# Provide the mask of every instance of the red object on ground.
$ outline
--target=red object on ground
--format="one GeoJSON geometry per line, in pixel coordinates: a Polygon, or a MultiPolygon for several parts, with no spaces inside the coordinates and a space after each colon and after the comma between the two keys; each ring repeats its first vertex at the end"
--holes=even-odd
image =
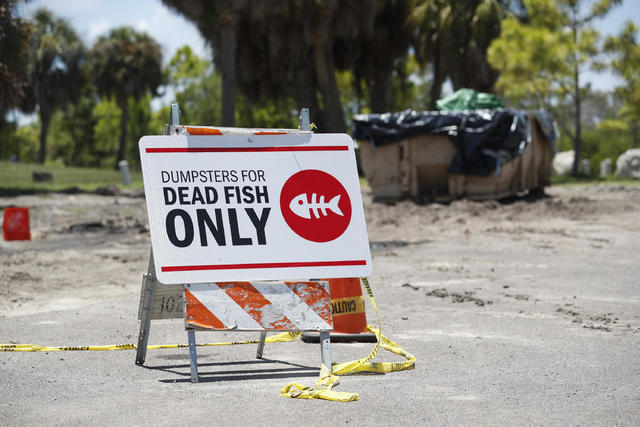
{"type": "Polygon", "coordinates": [[[15,240],[31,240],[29,220],[29,209],[26,207],[8,207],[4,209],[3,234],[3,238],[8,241],[15,240]]]}

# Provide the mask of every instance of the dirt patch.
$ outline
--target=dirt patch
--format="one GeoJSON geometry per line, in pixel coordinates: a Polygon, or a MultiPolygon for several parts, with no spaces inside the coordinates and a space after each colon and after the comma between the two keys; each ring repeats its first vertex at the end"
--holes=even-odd
{"type": "Polygon", "coordinates": [[[452,303],[460,303],[473,302],[475,305],[480,306],[490,305],[493,304],[493,301],[487,299],[486,301],[475,296],[475,292],[471,291],[455,292],[451,292],[444,288],[440,288],[429,291],[425,291],[425,296],[440,298],[450,298],[452,303]]]}
{"type": "MultiPolygon", "coordinates": [[[[546,194],[528,197],[514,197],[501,201],[480,201],[460,200],[445,204],[434,203],[422,204],[407,200],[394,203],[377,203],[373,201],[370,193],[366,191],[363,198],[370,241],[380,243],[374,250],[384,249],[385,242],[401,242],[408,244],[426,240],[435,241],[443,237],[491,234],[504,234],[516,239],[531,235],[549,237],[546,242],[537,242],[542,248],[552,249],[556,246],[553,238],[580,239],[582,235],[564,227],[568,221],[598,221],[602,217],[636,211],[640,198],[640,186],[602,185],[593,186],[575,186],[551,187],[546,194]]],[[[607,241],[593,241],[595,245],[604,245],[607,241]]]]}
{"type": "Polygon", "coordinates": [[[530,299],[531,298],[527,295],[519,294],[515,294],[503,293],[502,295],[506,297],[507,298],[512,298],[519,301],[529,301],[530,299]]]}
{"type": "Polygon", "coordinates": [[[127,233],[131,232],[144,233],[148,233],[148,229],[147,225],[137,218],[130,216],[121,217],[109,218],[103,221],[84,222],[84,223],[73,224],[68,227],[66,231],[69,233],[104,232],[113,233],[127,233]]]}
{"type": "MultiPolygon", "coordinates": [[[[636,229],[640,200],[640,186],[556,186],[547,190],[547,194],[480,202],[461,200],[446,204],[425,204],[407,200],[395,203],[374,203],[370,192],[364,190],[363,197],[367,226],[374,263],[388,258],[394,260],[389,266],[393,272],[377,270],[381,282],[405,283],[407,289],[424,292],[430,298],[446,299],[459,305],[486,306],[492,301],[534,302],[519,278],[505,282],[505,278],[519,270],[517,266],[494,267],[504,254],[516,255],[515,262],[524,265],[536,264],[529,253],[517,258],[523,243],[541,255],[590,249],[604,254],[636,229]],[[491,252],[491,265],[476,265],[475,256],[458,257],[458,253],[470,248],[478,253],[491,252]],[[484,282],[482,296],[478,295],[470,281],[484,282]],[[514,282],[519,288],[504,292],[514,282]],[[616,226],[603,232],[607,223],[616,226]],[[502,293],[489,290],[497,285],[502,293]]],[[[129,192],[112,192],[105,188],[104,196],[93,194],[42,194],[0,198],[0,206],[18,205],[30,207],[33,240],[29,242],[0,242],[0,263],[3,273],[0,277],[0,315],[13,315],[54,306],[69,295],[88,301],[139,293],[141,274],[146,271],[150,245],[145,201],[140,190],[129,192]]],[[[612,325],[603,320],[588,320],[588,316],[579,316],[591,325],[612,325]]]]}
{"type": "Polygon", "coordinates": [[[565,307],[558,307],[555,311],[570,318],[571,318],[573,323],[580,324],[586,329],[610,332],[615,328],[627,330],[633,330],[634,328],[629,324],[619,325],[619,317],[612,312],[596,315],[592,315],[581,313],[575,309],[567,307],[573,307],[573,304],[565,304],[565,307]]]}

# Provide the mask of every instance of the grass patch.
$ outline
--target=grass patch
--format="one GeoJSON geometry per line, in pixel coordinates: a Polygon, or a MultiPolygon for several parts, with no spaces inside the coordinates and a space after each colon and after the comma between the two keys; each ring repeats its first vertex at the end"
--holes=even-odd
{"type": "Polygon", "coordinates": [[[8,162],[9,161],[0,161],[0,195],[12,195],[68,191],[93,192],[100,187],[108,185],[115,185],[121,188],[139,188],[143,186],[141,173],[132,171],[132,186],[122,186],[120,173],[114,170],[71,167],[8,162]],[[49,183],[39,183],[33,182],[32,175],[34,171],[47,172],[52,173],[53,181],[49,183]]]}

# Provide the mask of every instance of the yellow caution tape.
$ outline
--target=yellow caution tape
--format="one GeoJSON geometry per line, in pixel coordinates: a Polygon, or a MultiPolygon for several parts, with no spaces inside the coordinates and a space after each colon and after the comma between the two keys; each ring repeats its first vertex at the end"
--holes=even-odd
{"type": "Polygon", "coordinates": [[[62,346],[52,347],[33,344],[0,344],[0,351],[23,352],[42,352],[65,351],[95,351],[118,350],[129,350],[136,349],[136,345],[132,344],[109,345],[87,346],[62,346]]]}
{"type": "MultiPolygon", "coordinates": [[[[105,345],[89,346],[60,346],[52,347],[33,344],[0,344],[0,351],[15,352],[43,352],[66,351],[98,351],[121,350],[133,350],[138,347],[134,344],[105,345]]],[[[300,332],[285,332],[266,338],[265,343],[287,342],[296,340],[302,333],[300,332]]],[[[260,342],[257,339],[256,340],[243,341],[225,342],[195,344],[199,347],[256,344],[260,342]]],[[[188,344],[167,344],[165,345],[149,345],[146,349],[188,348],[188,344]]]]}
{"type": "Polygon", "coordinates": [[[321,399],[325,400],[346,402],[351,401],[358,400],[360,396],[356,393],[332,391],[332,388],[340,383],[337,375],[328,375],[318,380],[313,388],[303,386],[297,383],[291,383],[283,387],[280,392],[282,397],[305,399],[321,399]]]}
{"type": "MultiPolygon", "coordinates": [[[[309,399],[320,399],[343,402],[358,400],[360,394],[349,392],[340,392],[332,390],[339,384],[339,375],[346,375],[364,372],[384,373],[415,369],[416,357],[402,348],[401,346],[382,335],[381,326],[377,328],[367,324],[368,331],[375,334],[377,341],[374,347],[367,357],[354,361],[332,364],[332,370],[322,364],[319,378],[313,387],[307,387],[297,383],[291,383],[283,387],[280,391],[281,396],[290,398],[309,399]],[[403,362],[372,362],[378,355],[380,347],[408,359],[403,362]]],[[[57,347],[42,346],[33,344],[0,344],[0,351],[17,352],[88,351],[133,350],[138,347],[134,344],[57,347]]],[[[295,340],[301,336],[302,332],[285,332],[266,338],[265,343],[287,342],[295,340]]],[[[258,339],[257,340],[239,341],[197,344],[198,347],[255,344],[259,343],[258,339]]],[[[362,277],[362,283],[376,312],[378,325],[381,325],[379,311],[367,279],[362,277]]],[[[149,345],[146,349],[188,348],[188,344],[168,344],[166,345],[149,345]]]]}
{"type": "Polygon", "coordinates": [[[334,318],[345,315],[358,314],[365,313],[365,300],[364,296],[353,296],[341,298],[331,299],[331,308],[332,318],[334,318]]]}
{"type": "MultiPolygon", "coordinates": [[[[332,364],[332,372],[325,366],[321,367],[320,377],[313,387],[307,387],[297,383],[291,383],[283,387],[280,391],[281,397],[308,399],[320,399],[343,402],[358,400],[360,396],[356,393],[332,391],[333,387],[339,384],[338,375],[354,374],[360,372],[386,373],[414,369],[416,357],[394,342],[383,336],[381,332],[381,326],[377,328],[367,324],[367,329],[376,335],[377,341],[373,349],[367,357],[354,361],[332,364]],[[405,362],[371,362],[377,357],[380,347],[391,352],[407,358],[405,362]]],[[[376,312],[378,324],[381,325],[379,311],[367,279],[362,277],[362,282],[376,312]]]]}

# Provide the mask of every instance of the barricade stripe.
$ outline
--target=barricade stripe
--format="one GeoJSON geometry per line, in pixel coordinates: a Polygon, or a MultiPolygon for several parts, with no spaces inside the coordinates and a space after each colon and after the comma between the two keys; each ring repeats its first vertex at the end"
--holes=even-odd
{"type": "Polygon", "coordinates": [[[282,286],[282,284],[262,283],[254,283],[253,285],[257,291],[266,296],[272,304],[282,310],[282,316],[294,323],[294,328],[284,328],[282,329],[307,330],[317,329],[320,330],[327,330],[332,329],[331,324],[327,322],[316,313],[312,308],[299,298],[297,294],[291,290],[288,286],[282,286]]]}
{"type": "Polygon", "coordinates": [[[265,316],[266,313],[273,312],[273,304],[253,285],[248,282],[234,282],[229,284],[218,283],[219,287],[224,290],[227,295],[265,329],[295,330],[300,329],[290,319],[283,315],[277,316],[265,316]]]}
{"type": "Polygon", "coordinates": [[[221,329],[225,329],[225,325],[187,289],[184,289],[185,297],[188,307],[188,311],[191,316],[198,319],[198,321],[188,320],[188,323],[197,325],[198,326],[206,328],[221,329]]]}
{"type": "Polygon", "coordinates": [[[185,126],[185,128],[190,135],[223,135],[223,134],[219,129],[202,127],[193,127],[185,126]]]}
{"type": "Polygon", "coordinates": [[[332,324],[331,312],[330,307],[323,303],[331,299],[326,288],[317,282],[284,282],[300,299],[320,316],[324,321],[330,325],[332,324]]]}
{"type": "Polygon", "coordinates": [[[200,284],[193,284],[189,285],[190,292],[206,307],[225,325],[225,329],[237,328],[247,330],[263,330],[264,328],[235,302],[228,294],[215,283],[204,283],[200,284]]]}

